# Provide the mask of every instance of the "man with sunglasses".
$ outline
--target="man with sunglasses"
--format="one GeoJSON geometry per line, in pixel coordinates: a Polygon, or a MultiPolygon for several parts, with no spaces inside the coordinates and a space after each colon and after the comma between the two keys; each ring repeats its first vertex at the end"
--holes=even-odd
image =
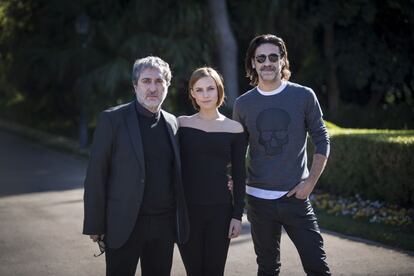
{"type": "Polygon", "coordinates": [[[172,265],[174,242],[184,243],[188,239],[189,225],[181,178],[181,169],[178,145],[178,125],[175,117],[160,108],[167,95],[171,79],[170,65],[158,57],[150,56],[136,60],[132,72],[132,82],[136,99],[129,103],[109,109],[101,113],[97,125],[91,150],[91,156],[85,181],[84,208],[85,212],[83,234],[89,235],[92,240],[98,243],[101,252],[105,252],[106,276],[134,276],[139,259],[143,276],[169,276],[172,265]]]}
{"type": "Polygon", "coordinates": [[[255,87],[238,98],[233,106],[233,118],[243,125],[249,137],[247,196],[247,217],[251,224],[251,232],[258,265],[258,275],[278,275],[280,271],[280,241],[282,225],[298,250],[306,275],[330,275],[323,246],[323,240],[309,198],[326,164],[329,153],[329,137],[322,116],[322,112],[315,94],[310,88],[288,81],[290,77],[288,55],[284,41],[279,37],[269,34],[255,37],[249,45],[245,60],[245,69],[251,85],[255,87]],[[311,136],[315,149],[311,169],[307,167],[307,134],[311,136]]]}

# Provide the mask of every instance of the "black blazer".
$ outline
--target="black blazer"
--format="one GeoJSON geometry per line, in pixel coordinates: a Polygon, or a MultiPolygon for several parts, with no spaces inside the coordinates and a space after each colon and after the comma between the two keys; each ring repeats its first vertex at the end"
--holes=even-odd
{"type": "MultiPolygon", "coordinates": [[[[98,234],[105,234],[108,247],[113,248],[120,248],[128,239],[134,227],[143,198],[145,182],[145,164],[138,119],[134,102],[112,108],[101,113],[95,130],[90,159],[84,184],[84,217],[83,234],[89,235],[98,234]]],[[[177,132],[178,126],[175,116],[161,109],[161,114],[165,119],[168,131],[173,147],[175,162],[175,177],[174,181],[177,210],[176,214],[177,242],[182,243],[187,242],[189,231],[188,218],[181,178],[181,166],[179,153],[177,132]]]]}

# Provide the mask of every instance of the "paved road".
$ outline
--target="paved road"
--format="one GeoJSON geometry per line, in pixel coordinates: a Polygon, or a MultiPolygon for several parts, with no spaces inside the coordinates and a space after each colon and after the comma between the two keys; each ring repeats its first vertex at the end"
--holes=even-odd
{"type": "MultiPolygon", "coordinates": [[[[48,149],[7,133],[0,131],[0,276],[31,275],[35,276],[56,275],[69,275],[84,276],[104,275],[104,257],[94,258],[92,254],[98,251],[96,245],[91,243],[87,237],[81,235],[81,230],[83,213],[82,206],[82,181],[85,171],[86,161],[76,157],[48,149]]],[[[409,254],[331,234],[323,233],[329,264],[334,275],[414,275],[414,256],[409,254]]],[[[232,241],[229,254],[225,275],[255,275],[256,269],[255,258],[249,233],[249,224],[244,221],[244,231],[242,236],[232,241]]],[[[298,255],[287,235],[282,235],[282,275],[304,275],[298,255]]],[[[172,275],[185,275],[179,253],[175,253],[172,275]]]]}

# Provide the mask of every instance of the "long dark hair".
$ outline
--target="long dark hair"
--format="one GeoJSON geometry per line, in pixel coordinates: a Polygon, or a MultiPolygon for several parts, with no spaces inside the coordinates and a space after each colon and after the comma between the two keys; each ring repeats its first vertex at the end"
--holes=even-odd
{"type": "Polygon", "coordinates": [[[279,47],[279,48],[284,64],[281,71],[282,79],[289,80],[291,75],[291,71],[289,70],[289,66],[288,55],[285,43],[281,38],[271,34],[266,34],[264,35],[256,36],[250,43],[246,53],[245,64],[246,75],[250,80],[250,84],[255,87],[258,83],[258,75],[255,68],[252,67],[252,60],[254,57],[256,49],[261,45],[269,43],[279,47]]]}

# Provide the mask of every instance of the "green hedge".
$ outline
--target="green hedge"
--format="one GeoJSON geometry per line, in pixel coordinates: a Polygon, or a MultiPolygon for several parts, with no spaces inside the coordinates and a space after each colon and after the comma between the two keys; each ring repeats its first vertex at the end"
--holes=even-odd
{"type": "Polygon", "coordinates": [[[331,136],[331,151],[328,164],[318,184],[318,188],[330,193],[346,196],[351,196],[357,194],[369,199],[380,200],[405,206],[413,206],[414,200],[414,130],[400,130],[344,129],[335,126],[333,127],[328,124],[329,131],[331,136]]]}

